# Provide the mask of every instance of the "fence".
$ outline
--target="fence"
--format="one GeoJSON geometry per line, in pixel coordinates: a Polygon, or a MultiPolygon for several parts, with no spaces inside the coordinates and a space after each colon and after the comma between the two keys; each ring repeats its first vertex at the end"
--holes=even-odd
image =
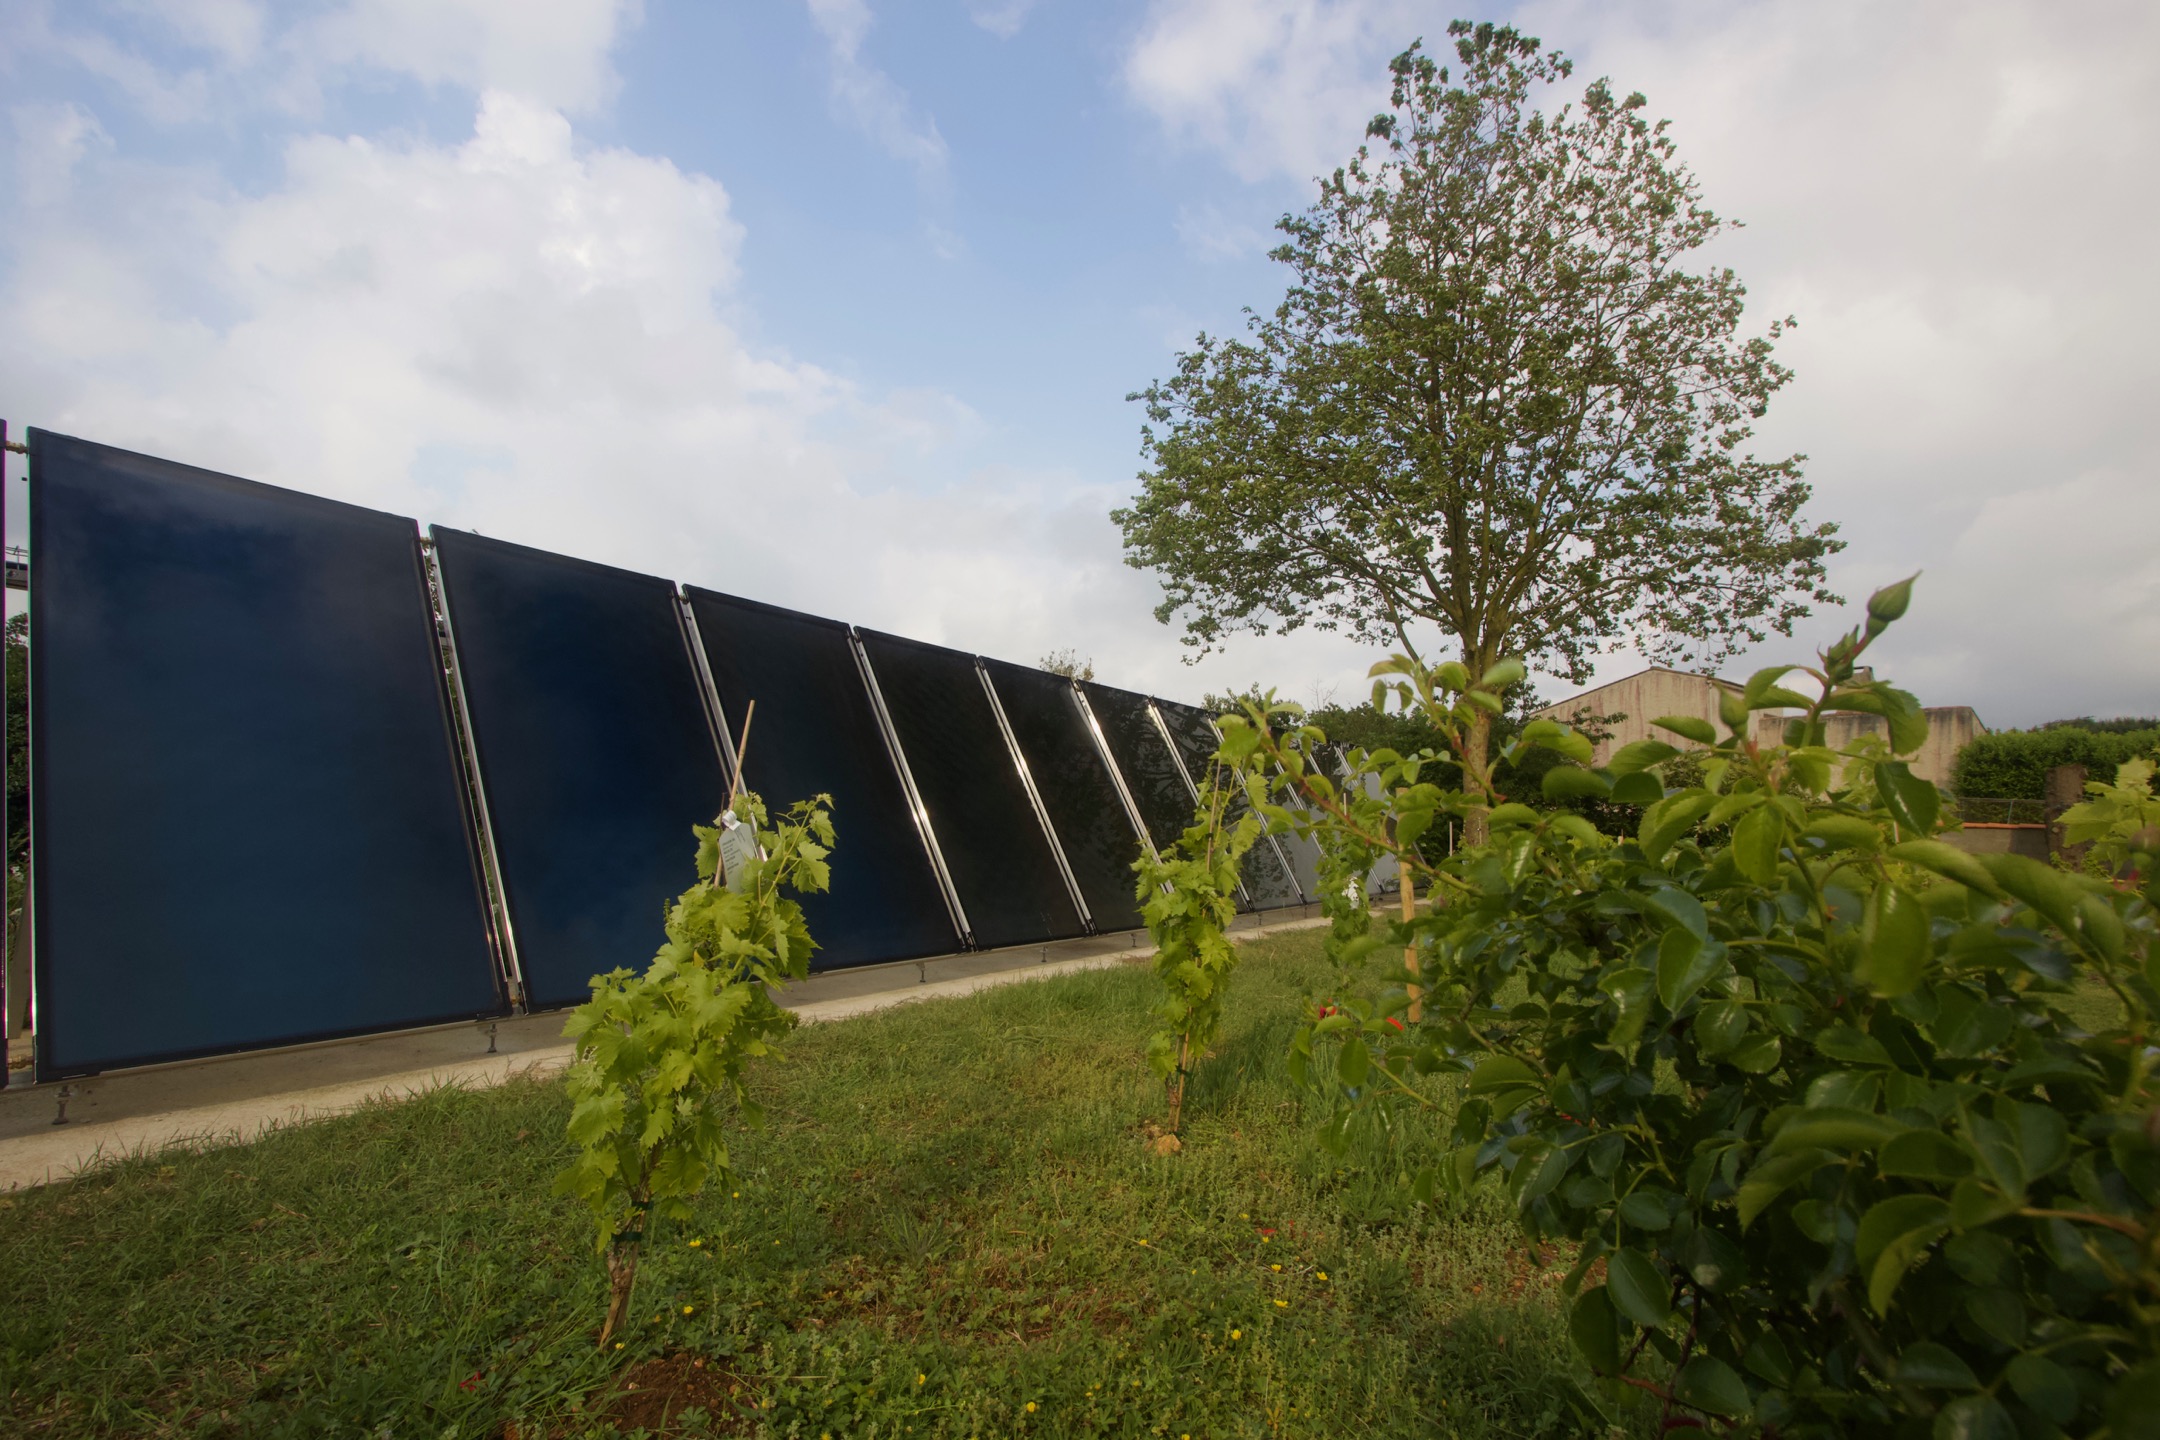
{"type": "Polygon", "coordinates": [[[2046,801],[2038,799],[1995,797],[1972,797],[1958,796],[1953,801],[1954,816],[1963,824],[2045,824],[2048,820],[2046,801]]]}
{"type": "MultiPolygon", "coordinates": [[[[1144,844],[1168,844],[1188,822],[1214,732],[1208,715],[1189,706],[457,531],[54,434],[31,430],[31,982],[39,1079],[574,1003],[592,974],[650,958],[663,904],[689,880],[690,831],[723,805],[741,717],[757,701],[745,781],[776,802],[829,792],[839,833],[830,893],[804,900],[822,969],[1056,939],[1137,925],[1130,866],[1144,844]]],[[[1246,909],[1310,901],[1317,856],[1270,839],[1246,859],[1246,909]]]]}

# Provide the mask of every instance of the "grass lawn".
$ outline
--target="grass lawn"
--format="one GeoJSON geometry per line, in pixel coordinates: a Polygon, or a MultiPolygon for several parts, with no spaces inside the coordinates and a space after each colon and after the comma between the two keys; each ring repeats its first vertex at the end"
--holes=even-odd
{"type": "Polygon", "coordinates": [[[1381,1138],[1342,1160],[1321,1149],[1281,1061],[1305,993],[1328,986],[1317,931],[1249,942],[1223,1044],[1194,1081],[1184,1155],[1151,1155],[1143,1128],[1163,1107],[1141,1058],[1156,981],[1137,966],[1027,984],[803,1030],[758,1079],[771,1124],[736,1145],[739,1184],[707,1193],[695,1224],[658,1227],[639,1281],[636,1323],[623,1350],[595,1351],[605,1284],[586,1215],[550,1195],[567,1109],[554,1083],[443,1093],[277,1134],[250,1146],[121,1162],[75,1182],[0,1200],[0,1434],[537,1438],[622,1433],[806,1436],[1466,1436],[1571,1433],[1555,1270],[1536,1267],[1497,1204],[1439,1213],[1406,1207],[1381,1138]]]}

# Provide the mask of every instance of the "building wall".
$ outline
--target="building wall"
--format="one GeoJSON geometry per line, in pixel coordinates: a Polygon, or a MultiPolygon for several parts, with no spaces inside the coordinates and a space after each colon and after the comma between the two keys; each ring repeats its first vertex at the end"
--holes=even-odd
{"type": "MultiPolygon", "coordinates": [[[[1653,726],[1654,719],[1670,715],[1698,715],[1724,733],[1717,709],[1720,689],[1737,691],[1742,687],[1715,677],[1657,667],[1652,667],[1539,710],[1533,715],[1581,725],[1581,718],[1621,713],[1625,718],[1609,723],[1610,737],[1596,744],[1592,764],[1601,767],[1618,748],[1639,739],[1652,738],[1679,744],[1677,738],[1653,726]]],[[[1908,758],[1915,775],[1948,789],[1959,749],[1986,729],[1970,706],[1926,708],[1930,734],[1918,753],[1908,758]]],[[[1838,749],[1867,733],[1887,735],[1887,724],[1878,716],[1838,712],[1826,717],[1827,744],[1838,749]]],[[[1790,712],[1756,712],[1753,738],[1761,745],[1779,745],[1790,712]]]]}
{"type": "MultiPolygon", "coordinates": [[[[1923,712],[1928,722],[1928,737],[1918,751],[1907,758],[1914,775],[1949,790],[1957,754],[1967,742],[1986,731],[1971,706],[1927,707],[1923,712]]],[[[1843,712],[1825,716],[1826,742],[1831,748],[1842,748],[1868,733],[1887,737],[1887,721],[1872,715],[1843,712]]],[[[1783,727],[1793,712],[1756,712],[1754,738],[1760,746],[1782,743],[1783,727]]]]}
{"type": "Polygon", "coordinates": [[[1621,714],[1626,718],[1608,723],[1611,735],[1594,746],[1593,766],[1603,766],[1617,749],[1636,740],[1652,738],[1680,744],[1678,738],[1653,726],[1654,719],[1671,715],[1699,716],[1722,729],[1718,716],[1719,689],[1739,690],[1738,686],[1709,676],[1659,667],[1652,667],[1534,712],[1534,716],[1580,725],[1576,717],[1621,714]]]}

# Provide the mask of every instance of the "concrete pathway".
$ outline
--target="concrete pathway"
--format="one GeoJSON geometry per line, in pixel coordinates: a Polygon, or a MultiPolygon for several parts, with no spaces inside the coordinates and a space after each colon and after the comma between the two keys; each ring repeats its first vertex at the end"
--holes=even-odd
{"type": "MultiPolygon", "coordinates": [[[[486,1088],[520,1075],[553,1073],[570,1063],[572,1048],[561,1038],[564,1012],[550,1012],[154,1067],[0,1091],[0,1192],[62,1181],[103,1160],[164,1149],[245,1143],[274,1128],[352,1111],[369,1101],[403,1099],[446,1085],[486,1088]],[[55,1124],[64,1094],[67,1124],[55,1124]]],[[[971,994],[991,987],[1146,961],[1154,952],[1141,935],[1119,935],[822,974],[790,987],[779,998],[809,1023],[830,1022],[910,1003],[971,994]]],[[[1234,939],[1321,926],[1327,922],[1295,912],[1275,912],[1266,925],[1237,930],[1234,939]]]]}

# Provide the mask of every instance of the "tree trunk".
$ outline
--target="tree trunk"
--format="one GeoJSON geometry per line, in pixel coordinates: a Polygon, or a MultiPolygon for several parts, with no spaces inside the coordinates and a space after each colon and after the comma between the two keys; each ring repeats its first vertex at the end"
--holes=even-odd
{"type": "Polygon", "coordinates": [[[642,1240],[618,1238],[609,1249],[606,1260],[610,1284],[610,1302],[605,1322],[599,1338],[599,1346],[604,1349],[627,1320],[642,1240]]]}
{"type": "MultiPolygon", "coordinates": [[[[1464,841],[1468,847],[1482,846],[1489,841],[1489,813],[1492,797],[1491,772],[1489,753],[1491,718],[1484,710],[1477,710],[1473,715],[1462,742],[1462,764],[1465,790],[1475,801],[1465,816],[1464,841]]],[[[1476,666],[1471,665],[1472,674],[1482,673],[1476,666]]]]}
{"type": "Polygon", "coordinates": [[[1169,1090],[1169,1134],[1181,1138],[1182,1105],[1185,1093],[1189,1052],[1189,1039],[1182,1035],[1179,1040],[1177,1067],[1170,1079],[1169,1090]]]}

